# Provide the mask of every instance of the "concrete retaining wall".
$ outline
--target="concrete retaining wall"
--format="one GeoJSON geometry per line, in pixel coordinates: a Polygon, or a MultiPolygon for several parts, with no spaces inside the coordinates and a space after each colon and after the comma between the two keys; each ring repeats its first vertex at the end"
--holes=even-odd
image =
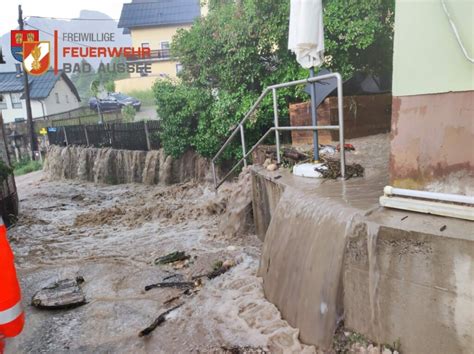
{"type": "MultiPolygon", "coordinates": [[[[370,213],[347,210],[347,206],[341,205],[341,213],[331,205],[332,212],[327,212],[324,199],[306,190],[301,198],[314,198],[313,202],[295,204],[284,212],[278,206],[283,194],[287,196],[284,178],[274,180],[265,172],[253,170],[253,203],[255,223],[259,237],[265,241],[260,273],[263,277],[266,296],[277,305],[291,325],[302,329],[301,340],[327,350],[327,334],[316,328],[323,318],[316,309],[321,309],[321,296],[344,293],[343,306],[346,327],[360,333],[377,342],[391,344],[400,340],[402,353],[471,353],[474,346],[474,266],[474,235],[471,222],[428,215],[391,210],[375,209],[370,213]],[[337,289],[337,272],[327,271],[325,279],[317,270],[327,269],[328,254],[339,254],[333,246],[342,242],[344,246],[341,285],[337,289]],[[302,221],[309,212],[318,223],[308,228],[308,221],[302,221]],[[336,239],[329,243],[325,242],[327,235],[336,239]],[[346,225],[346,234],[339,231],[346,225]],[[319,235],[322,228],[326,235],[319,235]]],[[[335,323],[328,322],[326,330],[333,331],[335,323]]],[[[337,312],[337,298],[332,298],[337,312]]],[[[341,199],[347,198],[349,194],[344,194],[341,199]]],[[[339,267],[333,264],[331,270],[339,267]]],[[[321,188],[329,187],[322,183],[321,188]]]]}

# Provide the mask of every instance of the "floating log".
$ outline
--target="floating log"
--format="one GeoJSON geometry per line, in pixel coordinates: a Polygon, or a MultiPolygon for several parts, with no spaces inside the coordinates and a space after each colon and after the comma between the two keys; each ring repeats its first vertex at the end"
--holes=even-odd
{"type": "Polygon", "coordinates": [[[182,303],[166,311],[159,315],[157,319],[148,327],[139,332],[139,337],[143,337],[148,335],[152,332],[159,326],[166,321],[166,316],[183,305],[185,303],[182,303]]]}
{"type": "Polygon", "coordinates": [[[191,289],[195,287],[195,283],[193,282],[162,282],[158,283],[145,286],[145,291],[148,291],[155,288],[168,288],[187,289],[191,289]]]}

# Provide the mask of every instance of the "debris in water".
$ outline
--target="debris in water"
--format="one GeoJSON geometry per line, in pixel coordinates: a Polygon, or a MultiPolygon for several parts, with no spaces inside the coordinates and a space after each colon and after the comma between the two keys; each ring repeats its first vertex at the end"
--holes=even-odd
{"type": "Polygon", "coordinates": [[[274,171],[278,169],[278,165],[273,163],[269,165],[265,168],[269,171],[274,171]]]}
{"type": "Polygon", "coordinates": [[[139,337],[143,337],[148,335],[152,332],[159,326],[166,321],[166,316],[183,305],[185,303],[182,303],[164,312],[158,316],[158,317],[150,326],[139,332],[139,337]]]}
{"type": "Polygon", "coordinates": [[[178,251],[171,253],[162,257],[157,258],[154,263],[157,265],[162,265],[176,262],[180,261],[184,261],[190,259],[191,257],[184,252],[178,251]]]}
{"type": "MultiPolygon", "coordinates": [[[[337,160],[325,159],[323,168],[315,167],[315,170],[321,174],[323,178],[336,179],[342,176],[341,173],[340,162],[337,160]]],[[[346,167],[346,179],[354,177],[363,177],[364,173],[364,168],[359,164],[347,164],[346,167]]]]}
{"type": "Polygon", "coordinates": [[[277,176],[275,176],[274,179],[275,180],[279,179],[283,176],[279,175],[277,176]]]}
{"type": "Polygon", "coordinates": [[[219,349],[225,354],[245,354],[262,353],[266,353],[268,352],[261,348],[245,347],[236,347],[238,346],[230,347],[223,346],[219,349]]]}
{"type": "Polygon", "coordinates": [[[186,289],[190,289],[194,288],[196,284],[193,282],[162,282],[160,283],[153,284],[146,286],[145,287],[145,291],[148,291],[155,288],[169,288],[186,289]]]}
{"type": "Polygon", "coordinates": [[[219,268],[218,266],[220,261],[214,263],[212,271],[208,273],[195,276],[192,277],[193,280],[197,280],[206,277],[211,280],[225,273],[237,264],[232,260],[228,260],[224,262],[223,261],[221,266],[219,268]]]}
{"type": "Polygon", "coordinates": [[[219,269],[223,266],[223,261],[219,260],[217,261],[215,261],[212,268],[213,268],[214,272],[215,271],[219,269]]]}
{"type": "Polygon", "coordinates": [[[235,266],[235,262],[231,261],[225,261],[220,268],[214,270],[208,274],[207,273],[207,278],[209,279],[213,279],[225,273],[229,270],[234,266],[235,266]]]}
{"type": "Polygon", "coordinates": [[[409,217],[407,216],[403,216],[405,217],[401,218],[401,221],[403,221],[409,217]]]}
{"type": "Polygon", "coordinates": [[[76,201],[82,201],[86,198],[81,194],[78,194],[73,196],[72,195],[71,200],[76,201]]]}
{"type": "MultiPolygon", "coordinates": [[[[355,151],[355,147],[351,144],[346,144],[348,143],[344,144],[344,150],[347,151],[355,151]]],[[[339,150],[340,152],[340,145],[338,144],[336,148],[338,152],[339,150]]]]}
{"type": "Polygon", "coordinates": [[[446,224],[445,226],[444,224],[440,229],[441,232],[445,231],[447,228],[446,224]]]}
{"type": "Polygon", "coordinates": [[[319,151],[320,154],[323,155],[334,155],[336,152],[336,147],[335,147],[331,145],[319,145],[320,150],[319,151]]]}
{"type": "Polygon", "coordinates": [[[39,308],[46,309],[57,309],[74,308],[86,304],[86,298],[80,286],[84,281],[83,277],[78,277],[75,279],[66,279],[58,281],[44,288],[36,293],[32,298],[32,305],[39,308]]]}

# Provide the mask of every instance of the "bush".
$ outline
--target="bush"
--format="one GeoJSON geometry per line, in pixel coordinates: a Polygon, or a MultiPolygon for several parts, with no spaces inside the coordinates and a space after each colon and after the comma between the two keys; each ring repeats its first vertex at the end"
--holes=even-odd
{"type": "Polygon", "coordinates": [[[142,106],[154,106],[155,104],[155,98],[153,92],[153,90],[141,90],[139,91],[133,91],[127,92],[128,95],[135,98],[140,100],[142,104],[142,106]]]}
{"type": "Polygon", "coordinates": [[[133,122],[135,118],[136,114],[136,111],[134,107],[130,105],[127,105],[123,107],[121,111],[123,118],[125,122],[133,122]]]}
{"type": "MultiPolygon", "coordinates": [[[[218,150],[264,89],[270,85],[308,77],[308,71],[301,68],[287,48],[288,36],[289,0],[252,0],[232,1],[212,0],[210,4],[210,11],[208,15],[196,21],[190,29],[181,29],[173,39],[172,52],[183,65],[179,83],[157,81],[154,88],[158,114],[162,121],[161,140],[166,152],[177,157],[190,147],[205,157],[212,157],[218,150]]],[[[339,72],[347,79],[356,71],[367,71],[380,74],[391,70],[393,19],[394,0],[368,0],[352,1],[326,0],[324,13],[326,29],[326,67],[339,72]]],[[[270,94],[262,102],[259,109],[245,125],[246,140],[249,148],[273,125],[273,102],[270,94]]],[[[278,90],[280,125],[286,125],[289,121],[288,107],[290,103],[299,102],[308,98],[302,86],[278,90]]],[[[236,138],[234,143],[224,153],[223,160],[241,158],[240,139],[236,138]]]]}
{"type": "Polygon", "coordinates": [[[157,112],[161,120],[161,132],[160,136],[161,144],[166,153],[174,157],[179,157],[188,149],[194,146],[194,137],[197,126],[199,120],[203,120],[207,114],[209,107],[212,103],[212,97],[201,92],[197,89],[188,87],[181,84],[174,84],[168,81],[157,81],[153,88],[157,105],[157,112]]]}
{"type": "Polygon", "coordinates": [[[2,160],[0,158],[0,182],[1,182],[5,181],[8,177],[10,175],[13,173],[13,169],[9,166],[2,160]]]}
{"type": "Polygon", "coordinates": [[[40,170],[43,168],[42,163],[39,161],[33,161],[29,158],[24,158],[19,161],[13,164],[14,168],[13,172],[15,176],[25,175],[26,174],[40,170]]]}

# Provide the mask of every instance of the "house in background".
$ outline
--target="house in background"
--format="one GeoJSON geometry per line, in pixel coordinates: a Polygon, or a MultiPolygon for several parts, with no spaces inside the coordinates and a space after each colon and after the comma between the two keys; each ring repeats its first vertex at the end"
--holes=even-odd
{"type": "MultiPolygon", "coordinates": [[[[49,115],[70,111],[80,107],[80,98],[77,89],[65,73],[61,72],[56,76],[52,70],[51,70],[40,76],[29,76],[29,83],[32,113],[33,119],[45,117],[49,115]]],[[[4,123],[26,120],[27,117],[25,100],[23,95],[24,89],[24,79],[22,75],[17,72],[0,73],[0,109],[2,112],[4,123]]]]}
{"type": "Polygon", "coordinates": [[[182,67],[179,62],[171,58],[170,53],[171,42],[178,29],[190,27],[196,19],[207,12],[205,5],[201,8],[200,0],[134,0],[130,3],[124,3],[118,27],[124,29],[124,33],[130,33],[132,38],[132,46],[136,48],[145,47],[151,49],[151,57],[146,59],[128,58],[127,62],[152,63],[152,74],[145,74],[133,73],[130,78],[115,81],[117,92],[125,92],[149,90],[157,79],[164,78],[175,78],[182,67]]]}

